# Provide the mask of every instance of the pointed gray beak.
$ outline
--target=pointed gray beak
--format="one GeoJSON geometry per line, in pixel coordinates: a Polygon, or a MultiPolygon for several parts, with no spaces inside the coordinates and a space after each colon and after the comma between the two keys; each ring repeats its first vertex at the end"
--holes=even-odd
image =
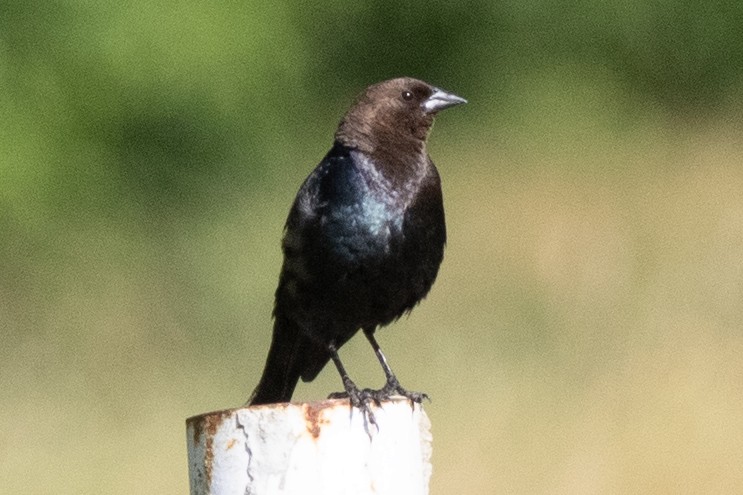
{"type": "Polygon", "coordinates": [[[434,88],[434,92],[429,98],[424,101],[422,105],[426,113],[435,113],[444,109],[457,105],[467,103],[467,100],[456,95],[455,94],[446,92],[438,88],[434,88]]]}

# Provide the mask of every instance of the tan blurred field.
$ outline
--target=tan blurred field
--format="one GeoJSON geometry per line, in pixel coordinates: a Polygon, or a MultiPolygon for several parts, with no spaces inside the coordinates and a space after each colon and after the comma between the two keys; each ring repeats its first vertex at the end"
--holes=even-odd
{"type": "Polygon", "coordinates": [[[437,401],[430,408],[437,434],[436,493],[735,493],[743,489],[743,375],[741,321],[743,314],[743,171],[739,164],[743,149],[738,135],[718,128],[698,134],[677,134],[661,145],[608,149],[594,160],[624,165],[613,174],[597,176],[584,169],[566,173],[543,162],[530,171],[516,171],[494,183],[492,176],[475,176],[454,185],[450,193],[452,236],[448,260],[432,309],[423,310],[434,324],[459,334],[445,337],[447,370],[462,370],[441,383],[448,405],[439,410],[437,401]],[[475,414],[466,420],[465,409],[475,414]]]}
{"type": "MultiPolygon", "coordinates": [[[[408,317],[381,333],[381,342],[406,387],[424,389],[434,398],[427,408],[435,429],[433,494],[458,493],[735,493],[743,491],[743,340],[740,325],[743,314],[743,144],[738,129],[728,124],[658,126],[650,134],[599,132],[557,148],[549,135],[506,138],[487,134],[445,136],[454,126],[441,123],[436,129],[432,151],[444,177],[449,229],[447,257],[432,295],[408,317]]],[[[11,333],[0,366],[0,447],[0,483],[5,493],[186,493],[184,421],[188,415],[241,404],[254,386],[268,344],[272,295],[280,261],[278,242],[284,215],[301,177],[280,179],[282,185],[260,197],[248,198],[168,243],[142,250],[137,229],[109,230],[100,222],[83,231],[57,231],[60,242],[48,256],[60,279],[43,278],[50,286],[22,301],[5,292],[4,322],[28,333],[11,333]],[[183,332],[183,327],[203,328],[203,332],[183,332]]],[[[381,385],[382,375],[363,339],[355,339],[341,352],[359,382],[381,385]]],[[[300,386],[298,398],[320,398],[340,385],[333,369],[326,369],[315,383],[300,386]]]]}

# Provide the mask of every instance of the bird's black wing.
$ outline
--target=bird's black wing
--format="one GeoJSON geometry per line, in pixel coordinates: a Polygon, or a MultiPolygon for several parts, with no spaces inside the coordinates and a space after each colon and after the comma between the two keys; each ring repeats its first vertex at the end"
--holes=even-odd
{"type": "Polygon", "coordinates": [[[287,219],[282,246],[284,260],[275,299],[273,337],[263,376],[251,399],[252,404],[289,401],[300,375],[304,380],[311,381],[328,361],[327,343],[333,339],[340,347],[358,327],[352,329],[347,322],[339,321],[334,305],[337,301],[338,283],[360,264],[358,253],[364,246],[358,222],[360,203],[364,186],[353,161],[349,148],[336,144],[300,187],[287,219]]]}

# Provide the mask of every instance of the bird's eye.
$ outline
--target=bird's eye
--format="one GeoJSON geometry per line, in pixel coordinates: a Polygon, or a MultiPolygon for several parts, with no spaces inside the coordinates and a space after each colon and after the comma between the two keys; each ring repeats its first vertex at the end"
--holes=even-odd
{"type": "Polygon", "coordinates": [[[412,92],[406,90],[402,92],[402,98],[407,101],[411,100],[413,97],[413,96],[412,92]]]}

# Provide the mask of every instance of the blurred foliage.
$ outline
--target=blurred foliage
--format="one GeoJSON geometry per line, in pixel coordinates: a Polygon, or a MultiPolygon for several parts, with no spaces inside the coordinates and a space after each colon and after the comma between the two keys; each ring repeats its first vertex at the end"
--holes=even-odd
{"type": "MultiPolygon", "coordinates": [[[[372,82],[401,75],[419,77],[469,98],[471,104],[440,117],[430,147],[444,178],[450,236],[446,260],[429,302],[381,336],[402,378],[436,398],[429,408],[437,440],[433,493],[519,493],[738,492],[743,486],[739,468],[743,434],[739,323],[743,316],[741,123],[743,76],[743,3],[736,1],[567,2],[522,1],[304,2],[28,2],[5,0],[0,5],[0,387],[0,422],[14,427],[0,430],[0,486],[11,492],[128,493],[184,493],[186,476],[183,417],[240,403],[250,393],[268,346],[272,297],[280,264],[279,240],[285,215],[301,180],[328,149],[336,123],[356,93],[372,82]],[[462,403],[479,413],[464,421],[462,403]]],[[[361,383],[381,379],[367,347],[354,339],[344,351],[361,383]]],[[[299,398],[318,398],[339,385],[331,372],[299,390],[299,398]]]]}

